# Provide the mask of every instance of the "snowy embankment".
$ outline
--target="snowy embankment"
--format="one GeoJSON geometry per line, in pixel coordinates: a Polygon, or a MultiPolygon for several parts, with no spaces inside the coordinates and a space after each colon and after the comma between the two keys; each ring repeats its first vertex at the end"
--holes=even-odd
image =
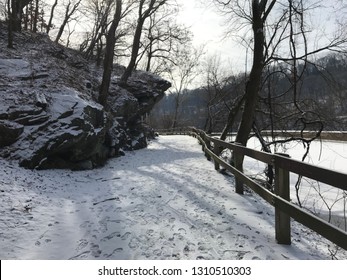
{"type": "Polygon", "coordinates": [[[75,172],[64,170],[55,170],[33,171],[23,169],[0,159],[0,202],[2,206],[0,210],[0,259],[233,259],[331,259],[331,249],[339,259],[347,259],[347,252],[343,250],[334,251],[334,246],[308,229],[294,222],[292,226],[292,246],[276,244],[274,228],[274,210],[257,196],[249,192],[242,196],[236,194],[233,187],[234,181],[233,177],[224,175],[215,171],[212,163],[206,160],[196,139],[188,136],[162,136],[150,143],[148,149],[127,153],[124,157],[113,159],[104,167],[96,170],[75,172]]]}

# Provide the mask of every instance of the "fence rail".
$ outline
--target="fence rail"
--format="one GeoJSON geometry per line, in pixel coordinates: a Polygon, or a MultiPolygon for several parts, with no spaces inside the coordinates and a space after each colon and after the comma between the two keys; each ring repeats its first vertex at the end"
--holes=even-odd
{"type": "Polygon", "coordinates": [[[310,213],[290,202],[290,187],[289,176],[290,172],[327,184],[345,191],[347,191],[347,174],[341,173],[291,159],[287,156],[282,154],[271,154],[247,148],[236,143],[225,142],[207,134],[203,131],[192,127],[169,130],[161,130],[160,133],[165,134],[181,134],[190,135],[196,137],[199,141],[206,156],[209,160],[213,159],[216,171],[222,166],[227,170],[233,173],[235,177],[236,187],[236,192],[240,194],[244,193],[244,185],[246,185],[275,208],[275,234],[277,242],[281,244],[291,244],[290,217],[309,228],[346,250],[347,250],[347,233],[341,229],[310,213]],[[242,164],[244,155],[273,166],[275,171],[275,186],[273,193],[243,173],[243,168],[242,164]],[[219,156],[220,149],[229,149],[233,151],[234,163],[231,165],[219,156]]]}
{"type": "MultiPolygon", "coordinates": [[[[263,130],[262,133],[263,136],[285,137],[298,137],[309,138],[316,137],[316,132],[308,131],[293,131],[295,130],[287,131],[271,131],[263,130]]],[[[323,140],[340,141],[347,141],[347,131],[323,131],[322,133],[321,131],[319,138],[323,140]]],[[[217,136],[221,134],[221,132],[219,133],[213,133],[210,135],[214,136],[217,136]]],[[[231,134],[228,136],[232,136],[237,134],[231,134]]]]}

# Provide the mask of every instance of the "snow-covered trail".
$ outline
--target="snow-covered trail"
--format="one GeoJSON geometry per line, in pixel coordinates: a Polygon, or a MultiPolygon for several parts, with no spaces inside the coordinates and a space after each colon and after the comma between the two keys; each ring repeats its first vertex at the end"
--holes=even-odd
{"type": "MultiPolygon", "coordinates": [[[[206,160],[196,139],[188,136],[161,136],[150,144],[148,149],[127,153],[124,157],[113,159],[104,167],[96,170],[76,172],[61,170],[31,171],[19,168],[3,160],[0,163],[0,259],[212,259],[329,259],[328,242],[300,225],[293,223],[291,247],[277,244],[274,235],[274,210],[255,195],[248,193],[242,197],[234,192],[234,178],[214,171],[213,164],[206,160]]],[[[346,259],[346,251],[338,251],[337,257],[346,259]]]]}

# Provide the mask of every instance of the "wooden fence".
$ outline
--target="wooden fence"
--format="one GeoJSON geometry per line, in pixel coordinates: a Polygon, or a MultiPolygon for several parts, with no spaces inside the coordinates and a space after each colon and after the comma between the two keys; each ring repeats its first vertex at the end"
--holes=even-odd
{"type": "MultiPolygon", "coordinates": [[[[263,132],[262,130],[262,136],[286,137],[290,138],[291,137],[298,137],[309,138],[316,137],[316,132],[304,131],[303,132],[299,131],[275,131],[273,132],[264,130],[263,132]]],[[[324,131],[320,133],[319,139],[323,140],[340,141],[347,141],[347,132],[345,131],[324,131]]],[[[209,135],[216,136],[217,136],[221,134],[222,133],[213,133],[209,135]]]]}
{"type": "Polygon", "coordinates": [[[290,172],[324,183],[345,191],[347,191],[347,174],[345,174],[308,164],[303,162],[291,159],[287,155],[281,154],[275,154],[267,153],[255,150],[233,143],[225,142],[206,134],[204,131],[194,128],[181,128],[172,130],[163,130],[159,133],[166,134],[181,134],[190,135],[198,139],[206,156],[209,160],[213,159],[217,171],[221,166],[234,174],[236,183],[236,192],[240,194],[244,193],[244,185],[246,185],[275,208],[275,234],[277,242],[281,244],[291,244],[291,236],[290,217],[304,225],[346,250],[347,250],[347,232],[310,213],[304,209],[290,202],[290,183],[289,176],[290,172]],[[270,191],[243,173],[243,168],[242,164],[244,155],[273,166],[275,171],[275,183],[274,192],[270,191]],[[233,166],[218,156],[221,149],[229,149],[233,151],[234,162],[233,166]]]}

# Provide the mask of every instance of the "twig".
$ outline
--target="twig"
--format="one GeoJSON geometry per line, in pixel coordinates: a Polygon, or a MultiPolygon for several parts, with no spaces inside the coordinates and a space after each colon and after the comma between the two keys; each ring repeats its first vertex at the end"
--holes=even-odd
{"type": "Polygon", "coordinates": [[[108,201],[116,200],[119,201],[119,197],[115,197],[113,198],[109,198],[98,202],[94,202],[93,205],[95,205],[108,201]]]}
{"type": "MultiPolygon", "coordinates": [[[[94,180],[104,182],[108,181],[121,179],[120,177],[116,177],[108,179],[98,178],[96,178],[88,177],[94,180]]],[[[91,181],[79,180],[74,180],[77,182],[86,183],[90,182],[91,181]]]]}
{"type": "MultiPolygon", "coordinates": [[[[100,181],[104,182],[113,180],[122,179],[119,177],[115,177],[113,178],[107,179],[103,179],[100,181]]],[[[96,178],[96,180],[97,180],[97,179],[96,178]]]]}

